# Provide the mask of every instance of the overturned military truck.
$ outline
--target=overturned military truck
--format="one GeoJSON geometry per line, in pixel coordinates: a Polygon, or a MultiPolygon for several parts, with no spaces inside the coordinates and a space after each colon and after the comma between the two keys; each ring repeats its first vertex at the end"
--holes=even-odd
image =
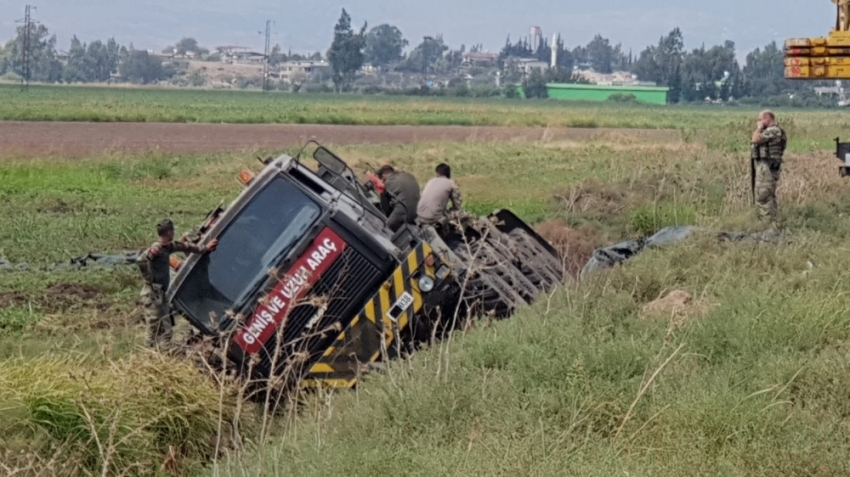
{"type": "Polygon", "coordinates": [[[301,154],[262,160],[264,168],[257,174],[245,170],[239,175],[244,188],[226,209],[218,208],[209,215],[203,224],[181,239],[200,243],[216,238],[220,241],[214,253],[171,262],[174,276],[168,299],[173,309],[191,323],[205,343],[210,343],[226,357],[226,364],[242,376],[259,381],[274,377],[292,386],[345,388],[354,386],[361,374],[379,360],[396,357],[476,316],[508,317],[520,304],[529,303],[564,280],[564,266],[553,247],[516,216],[505,209],[483,218],[460,214],[454,221],[435,227],[407,226],[392,234],[386,226],[378,195],[370,181],[360,182],[353,170],[332,152],[315,142],[312,157],[301,154]]]}

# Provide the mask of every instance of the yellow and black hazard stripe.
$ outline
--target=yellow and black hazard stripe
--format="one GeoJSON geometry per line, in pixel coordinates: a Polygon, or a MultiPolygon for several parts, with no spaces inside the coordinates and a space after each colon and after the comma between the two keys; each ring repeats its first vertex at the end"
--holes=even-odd
{"type": "Polygon", "coordinates": [[[319,361],[312,365],[308,374],[302,382],[302,387],[323,387],[346,388],[352,387],[356,382],[361,365],[374,362],[378,359],[384,346],[390,347],[400,332],[406,328],[423,307],[423,296],[419,288],[418,279],[420,273],[435,278],[437,261],[430,245],[422,241],[401,263],[381,286],[376,294],[369,300],[361,311],[323,354],[319,361]],[[405,309],[393,310],[403,296],[410,305],[405,309]]]}

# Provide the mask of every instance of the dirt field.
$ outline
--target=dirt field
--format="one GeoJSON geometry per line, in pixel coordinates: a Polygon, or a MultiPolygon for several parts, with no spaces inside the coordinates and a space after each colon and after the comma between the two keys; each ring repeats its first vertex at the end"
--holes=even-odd
{"type": "Polygon", "coordinates": [[[380,143],[411,143],[421,141],[435,141],[552,140],[582,140],[610,136],[620,140],[630,137],[662,141],[676,139],[677,132],[669,130],[568,129],[508,127],[418,126],[265,125],[127,123],[0,122],[0,157],[19,158],[60,155],[71,158],[116,151],[138,152],[154,149],[190,153],[212,152],[226,150],[276,149],[300,145],[312,138],[327,144],[380,143]]]}

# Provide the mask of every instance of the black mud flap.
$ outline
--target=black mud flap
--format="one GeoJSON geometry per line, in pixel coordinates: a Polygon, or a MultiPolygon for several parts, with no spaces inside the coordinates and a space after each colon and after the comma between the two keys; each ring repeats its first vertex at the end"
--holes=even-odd
{"type": "Polygon", "coordinates": [[[529,226],[521,219],[509,210],[500,209],[488,216],[488,219],[495,222],[496,228],[503,233],[507,234],[516,229],[522,229],[532,237],[554,257],[558,258],[559,254],[553,246],[529,226]]]}

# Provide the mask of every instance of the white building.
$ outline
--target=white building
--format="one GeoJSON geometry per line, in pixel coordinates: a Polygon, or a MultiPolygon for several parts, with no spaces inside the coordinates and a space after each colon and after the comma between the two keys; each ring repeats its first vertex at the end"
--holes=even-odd
{"type": "Polygon", "coordinates": [[[548,63],[544,61],[540,61],[536,59],[522,58],[517,61],[517,66],[522,70],[525,75],[529,75],[533,70],[537,69],[542,73],[546,71],[549,67],[548,63]]]}
{"type": "Polygon", "coordinates": [[[326,61],[322,60],[320,61],[290,61],[279,64],[278,69],[281,79],[291,82],[300,78],[302,79],[316,72],[325,71],[329,69],[329,65],[326,61]]]}

